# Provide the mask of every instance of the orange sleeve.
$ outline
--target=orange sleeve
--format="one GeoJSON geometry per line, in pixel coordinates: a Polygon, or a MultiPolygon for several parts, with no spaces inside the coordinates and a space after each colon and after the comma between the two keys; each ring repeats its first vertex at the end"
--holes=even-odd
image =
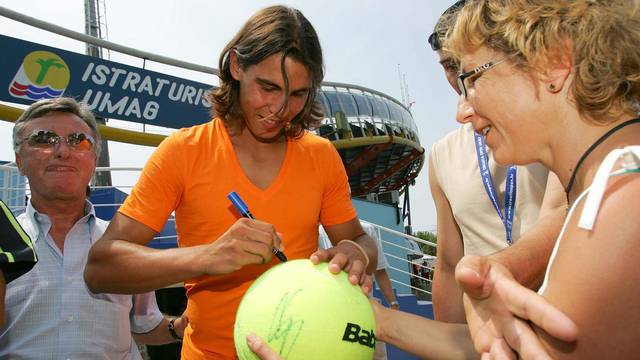
{"type": "Polygon", "coordinates": [[[350,189],[346,172],[340,156],[331,142],[327,142],[329,150],[327,151],[326,164],[323,164],[323,168],[326,169],[324,180],[326,184],[324,189],[320,218],[320,222],[324,225],[328,226],[340,224],[351,220],[357,216],[356,211],[351,201],[350,193],[350,189]]]}
{"type": "Polygon", "coordinates": [[[137,182],[132,191],[118,211],[123,214],[150,227],[159,233],[169,217],[179,204],[184,188],[184,179],[186,172],[186,162],[183,158],[185,148],[180,146],[179,131],[166,139],[159,145],[145,165],[137,182]]]}

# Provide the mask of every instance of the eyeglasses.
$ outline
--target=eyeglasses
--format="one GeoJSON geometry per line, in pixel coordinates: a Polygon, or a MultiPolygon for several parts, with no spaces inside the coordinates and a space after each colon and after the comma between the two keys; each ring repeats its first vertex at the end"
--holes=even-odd
{"type": "Polygon", "coordinates": [[[89,151],[93,149],[95,142],[92,136],[81,132],[72,133],[66,136],[60,136],[54,132],[49,130],[35,130],[32,134],[25,138],[23,138],[23,142],[25,142],[31,147],[43,149],[53,148],[63,140],[72,148],[77,151],[89,151]]]}
{"type": "Polygon", "coordinates": [[[473,69],[467,72],[460,74],[457,79],[457,83],[462,95],[463,95],[466,100],[468,93],[468,85],[466,84],[466,80],[471,77],[474,77],[488,70],[497,65],[498,65],[506,60],[506,58],[493,62],[489,62],[473,69]]]}

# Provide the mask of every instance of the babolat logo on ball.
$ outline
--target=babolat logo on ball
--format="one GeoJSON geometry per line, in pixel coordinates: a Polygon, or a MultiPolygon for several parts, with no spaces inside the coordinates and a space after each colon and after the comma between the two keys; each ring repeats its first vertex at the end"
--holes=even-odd
{"type": "Polygon", "coordinates": [[[9,88],[9,92],[13,97],[32,100],[36,101],[42,99],[59,97],[63,94],[70,80],[70,74],[68,66],[57,54],[46,51],[35,51],[30,53],[24,58],[21,66],[18,70],[9,88]]]}
{"type": "Polygon", "coordinates": [[[351,323],[347,323],[343,336],[342,340],[348,342],[357,343],[374,349],[376,340],[375,338],[375,334],[373,330],[369,331],[362,329],[359,325],[351,323]]]}

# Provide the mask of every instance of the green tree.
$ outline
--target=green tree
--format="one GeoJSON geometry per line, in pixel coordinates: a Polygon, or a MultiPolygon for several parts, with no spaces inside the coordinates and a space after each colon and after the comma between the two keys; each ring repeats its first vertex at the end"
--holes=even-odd
{"type": "Polygon", "coordinates": [[[44,80],[47,73],[52,66],[56,68],[64,68],[65,66],[59,62],[57,58],[53,58],[45,59],[39,58],[35,61],[41,67],[39,72],[35,81],[37,84],[41,84],[44,80]]]}
{"type": "MultiPolygon", "coordinates": [[[[414,236],[427,241],[438,244],[437,243],[437,237],[434,233],[427,231],[418,231],[413,234],[413,236],[414,236]]],[[[419,245],[423,253],[429,255],[436,256],[437,253],[436,248],[430,245],[419,243],[419,245]]]]}

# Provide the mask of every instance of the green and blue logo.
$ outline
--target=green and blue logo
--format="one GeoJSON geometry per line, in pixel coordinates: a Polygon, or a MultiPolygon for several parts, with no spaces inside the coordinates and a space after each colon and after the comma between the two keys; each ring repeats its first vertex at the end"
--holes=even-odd
{"type": "Polygon", "coordinates": [[[54,53],[46,51],[33,51],[24,58],[21,66],[14,77],[9,88],[9,92],[13,97],[36,101],[42,99],[60,97],[64,92],[70,81],[70,74],[69,67],[61,57],[54,53]]]}

